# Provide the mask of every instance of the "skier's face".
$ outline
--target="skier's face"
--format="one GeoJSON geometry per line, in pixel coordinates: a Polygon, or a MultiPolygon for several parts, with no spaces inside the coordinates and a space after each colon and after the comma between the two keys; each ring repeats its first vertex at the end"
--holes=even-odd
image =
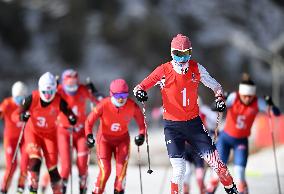
{"type": "Polygon", "coordinates": [[[251,104],[255,96],[253,95],[240,95],[240,99],[243,104],[247,105],[251,104]]]}
{"type": "Polygon", "coordinates": [[[71,76],[67,77],[64,79],[63,80],[63,84],[62,82],[64,90],[66,90],[68,92],[76,92],[78,88],[78,81],[77,77],[69,77],[71,76]]]}
{"type": "Polygon", "coordinates": [[[175,62],[180,63],[184,63],[188,62],[189,59],[190,61],[192,50],[190,49],[182,51],[176,50],[172,50],[172,57],[175,62]]]}
{"type": "Polygon", "coordinates": [[[112,94],[117,103],[121,105],[124,105],[126,102],[129,94],[127,93],[114,93],[112,94]]]}

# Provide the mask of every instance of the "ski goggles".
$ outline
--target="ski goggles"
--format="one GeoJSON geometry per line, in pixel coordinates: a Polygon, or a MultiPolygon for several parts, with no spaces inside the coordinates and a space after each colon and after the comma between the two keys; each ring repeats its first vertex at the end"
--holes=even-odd
{"type": "Polygon", "coordinates": [[[116,99],[121,99],[119,98],[123,99],[126,99],[128,97],[129,93],[113,93],[113,97],[116,99]]]}
{"type": "Polygon", "coordinates": [[[180,57],[190,55],[192,54],[192,49],[188,49],[188,50],[181,51],[177,50],[172,50],[173,55],[180,57]]]}
{"type": "Polygon", "coordinates": [[[42,94],[47,95],[53,95],[57,92],[54,90],[45,90],[47,91],[42,91],[41,90],[42,94]]]}

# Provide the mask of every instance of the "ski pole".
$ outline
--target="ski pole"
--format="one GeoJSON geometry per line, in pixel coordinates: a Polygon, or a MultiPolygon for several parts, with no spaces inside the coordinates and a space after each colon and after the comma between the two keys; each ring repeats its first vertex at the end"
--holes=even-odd
{"type": "Polygon", "coordinates": [[[24,132],[26,125],[27,122],[24,122],[22,127],[21,130],[19,137],[17,142],[16,149],[13,156],[11,166],[9,169],[8,175],[6,181],[5,186],[5,190],[8,190],[8,184],[10,183],[10,179],[9,181],[11,175],[12,169],[14,165],[17,155],[18,151],[20,147],[20,143],[21,144],[24,133],[24,132]]]}
{"type": "Polygon", "coordinates": [[[140,190],[141,194],[143,194],[142,180],[141,167],[141,161],[140,154],[140,150],[139,146],[137,146],[138,152],[138,163],[139,171],[140,185],[140,190]]]}
{"type": "Polygon", "coordinates": [[[69,141],[70,145],[70,193],[72,194],[73,192],[73,184],[72,167],[73,161],[72,163],[73,159],[73,132],[74,128],[72,125],[70,132],[69,130],[70,138],[70,143],[69,141]]]}
{"type": "Polygon", "coordinates": [[[147,119],[146,116],[146,107],[144,102],[142,102],[143,107],[144,123],[146,131],[145,130],[146,134],[146,137],[147,151],[148,164],[148,168],[147,173],[150,174],[154,171],[151,169],[150,159],[150,156],[149,151],[150,153],[149,149],[148,134],[148,129],[146,119],[147,119]]]}
{"type": "Polygon", "coordinates": [[[213,139],[214,143],[216,143],[217,135],[218,137],[219,125],[221,116],[221,112],[218,112],[216,122],[216,126],[214,132],[214,138],[213,139]]]}
{"type": "Polygon", "coordinates": [[[281,193],[281,188],[280,179],[278,166],[277,159],[276,150],[275,139],[273,131],[272,121],[271,112],[271,106],[269,106],[268,109],[269,125],[271,137],[272,139],[273,151],[275,166],[277,180],[278,188],[278,193],[281,194],[282,192],[281,193]]]}

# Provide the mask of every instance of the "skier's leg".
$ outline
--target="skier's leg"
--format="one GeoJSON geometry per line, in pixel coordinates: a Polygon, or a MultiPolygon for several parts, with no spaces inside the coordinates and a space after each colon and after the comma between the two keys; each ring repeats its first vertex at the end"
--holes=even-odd
{"type": "Polygon", "coordinates": [[[248,139],[246,138],[242,139],[238,139],[237,142],[237,143],[234,147],[234,166],[235,164],[234,171],[236,176],[236,180],[238,191],[239,189],[240,194],[248,194],[248,188],[245,175],[245,170],[247,162],[248,154],[248,139]]]}
{"type": "Polygon", "coordinates": [[[225,188],[225,191],[228,193],[232,192],[232,194],[237,193],[235,184],[234,184],[232,176],[230,174],[226,165],[221,159],[219,155],[215,145],[211,138],[209,136],[205,128],[203,128],[202,122],[200,118],[198,117],[195,119],[190,120],[192,121],[187,122],[188,126],[188,130],[185,132],[187,136],[188,140],[191,144],[196,149],[199,154],[208,164],[217,174],[221,182],[225,188]]]}
{"type": "Polygon", "coordinates": [[[17,161],[15,161],[13,166],[12,167],[12,162],[13,156],[15,152],[17,143],[17,139],[11,139],[6,137],[6,139],[4,136],[4,148],[5,152],[6,166],[3,179],[2,181],[1,190],[2,193],[6,193],[8,190],[10,183],[10,181],[11,180],[16,169],[17,163],[17,161]],[[10,177],[10,180],[9,179],[8,181],[8,177],[10,177]]]}
{"type": "MultiPolygon", "coordinates": [[[[61,166],[60,167],[60,175],[62,179],[63,185],[63,193],[65,194],[67,189],[68,180],[70,172],[71,167],[70,154],[69,134],[70,133],[57,133],[57,138],[59,143],[60,141],[60,145],[58,148],[60,159],[61,166]]],[[[59,128],[58,131],[59,132],[60,132],[59,128]]],[[[66,128],[65,130],[67,130],[66,128]]]]}
{"type": "Polygon", "coordinates": [[[165,140],[169,157],[170,157],[170,161],[173,169],[171,183],[171,194],[183,194],[183,184],[185,171],[186,169],[184,156],[185,148],[185,140],[184,136],[181,131],[186,129],[185,128],[185,122],[181,122],[171,121],[165,120],[165,129],[164,127],[165,140]]]}
{"type": "Polygon", "coordinates": [[[88,172],[88,157],[89,151],[87,146],[86,145],[84,136],[75,136],[74,134],[74,142],[76,147],[77,153],[77,165],[79,173],[79,180],[80,194],[84,194],[85,191],[86,193],[86,188],[88,172]]]}
{"type": "Polygon", "coordinates": [[[60,176],[57,168],[58,158],[57,138],[57,134],[55,132],[54,134],[47,136],[44,138],[44,142],[42,146],[43,153],[46,161],[46,165],[48,169],[50,177],[51,184],[51,188],[52,188],[54,194],[62,194],[63,190],[63,185],[62,180],[60,176]]]}
{"type": "Polygon", "coordinates": [[[43,141],[42,138],[28,128],[25,132],[26,152],[27,152],[29,157],[28,162],[28,182],[29,190],[30,194],[36,194],[38,189],[39,177],[41,162],[42,157],[41,152],[41,146],[43,141]]]}
{"type": "Polygon", "coordinates": [[[97,151],[97,156],[99,169],[99,173],[96,180],[95,186],[93,190],[92,194],[102,194],[104,191],[106,183],[110,175],[111,171],[111,164],[112,148],[108,141],[104,140],[104,139],[98,132],[97,137],[96,145],[97,151]]]}
{"type": "Polygon", "coordinates": [[[38,189],[39,177],[40,170],[41,164],[41,159],[35,157],[31,157],[30,159],[29,157],[28,168],[28,182],[30,194],[36,194],[38,189]]]}
{"type": "Polygon", "coordinates": [[[49,172],[51,184],[51,188],[52,188],[54,194],[62,194],[63,187],[61,178],[58,171],[57,167],[52,168],[54,169],[50,169],[48,170],[49,172]]]}
{"type": "MultiPolygon", "coordinates": [[[[221,132],[218,138],[218,140],[216,144],[216,146],[222,161],[226,164],[228,162],[231,146],[228,142],[226,138],[226,135],[222,132],[221,132]]],[[[207,189],[208,193],[212,193],[213,194],[217,188],[219,182],[219,178],[217,174],[213,173],[212,172],[212,176],[210,178],[208,186],[207,184],[207,189]]]]}
{"type": "Polygon", "coordinates": [[[195,174],[197,182],[200,192],[200,194],[205,194],[205,187],[204,183],[205,169],[204,160],[200,157],[199,156],[197,153],[193,152],[193,161],[195,168],[195,174]]]}
{"type": "Polygon", "coordinates": [[[25,149],[25,145],[24,140],[21,145],[21,152],[20,169],[20,175],[18,181],[18,194],[21,193],[23,193],[24,189],[27,176],[28,159],[28,154],[27,154],[25,149]]]}
{"type": "Polygon", "coordinates": [[[130,139],[128,135],[126,138],[121,139],[119,144],[116,146],[115,150],[116,168],[116,175],[114,187],[115,191],[116,192],[120,194],[124,194],[126,181],[126,175],[128,162],[130,150],[129,151],[130,145],[130,139]]]}

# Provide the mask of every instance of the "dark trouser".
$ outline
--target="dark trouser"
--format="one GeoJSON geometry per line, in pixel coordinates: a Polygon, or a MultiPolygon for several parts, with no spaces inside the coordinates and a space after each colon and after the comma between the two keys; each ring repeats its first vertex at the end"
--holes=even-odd
{"type": "Polygon", "coordinates": [[[165,127],[164,128],[165,139],[167,147],[169,158],[184,158],[185,154],[185,142],[188,142],[196,152],[201,156],[209,152],[215,152],[216,148],[207,132],[204,128],[200,117],[197,117],[189,121],[174,121],[164,120],[165,127]]]}

